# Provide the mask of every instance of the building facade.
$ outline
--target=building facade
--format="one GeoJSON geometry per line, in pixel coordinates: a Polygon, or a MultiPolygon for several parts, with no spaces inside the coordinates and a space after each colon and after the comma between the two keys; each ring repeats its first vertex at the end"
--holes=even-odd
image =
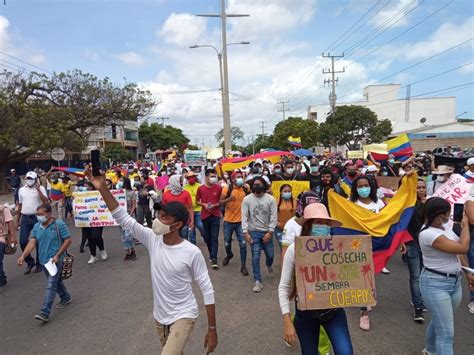
{"type": "MultiPolygon", "coordinates": [[[[363,92],[364,100],[345,103],[338,103],[337,106],[348,105],[354,105],[366,107],[375,112],[380,120],[387,119],[391,120],[394,135],[411,130],[415,130],[427,126],[435,126],[445,124],[450,122],[454,123],[456,115],[456,97],[440,97],[418,98],[409,97],[399,98],[402,94],[400,84],[388,84],[386,85],[370,85],[364,88],[363,92]]],[[[321,123],[325,121],[330,112],[330,105],[320,105],[308,107],[308,119],[312,119],[321,123]]]]}
{"type": "Polygon", "coordinates": [[[137,122],[133,121],[126,121],[121,125],[113,125],[97,128],[93,130],[88,139],[88,143],[87,147],[83,153],[83,155],[89,155],[91,150],[95,149],[99,149],[103,150],[107,145],[120,144],[126,149],[132,153],[135,158],[137,158],[139,145],[138,128],[137,122]]]}

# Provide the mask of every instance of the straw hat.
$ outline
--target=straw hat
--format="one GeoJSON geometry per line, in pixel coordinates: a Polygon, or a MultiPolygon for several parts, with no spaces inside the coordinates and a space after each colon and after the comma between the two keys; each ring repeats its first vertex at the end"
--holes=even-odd
{"type": "Polygon", "coordinates": [[[330,217],[326,208],[324,204],[318,203],[313,203],[309,205],[304,209],[304,214],[302,218],[297,218],[296,221],[302,226],[307,220],[312,219],[318,219],[325,220],[329,221],[329,226],[333,227],[337,227],[342,225],[342,223],[330,217]]]}
{"type": "Polygon", "coordinates": [[[189,178],[193,176],[197,176],[197,174],[193,171],[192,170],[188,172],[184,175],[186,177],[184,178],[189,178]]]}
{"type": "Polygon", "coordinates": [[[433,170],[432,173],[433,174],[439,175],[450,174],[454,172],[454,169],[446,165],[439,165],[436,170],[433,170]]]}

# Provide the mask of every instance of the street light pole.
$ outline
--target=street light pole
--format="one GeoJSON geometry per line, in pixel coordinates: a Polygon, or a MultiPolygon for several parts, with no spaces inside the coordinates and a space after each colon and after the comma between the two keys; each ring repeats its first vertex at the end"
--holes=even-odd
{"type": "Polygon", "coordinates": [[[221,33],[222,47],[221,51],[222,55],[222,67],[223,67],[221,72],[223,77],[222,82],[223,82],[222,89],[224,98],[223,101],[224,140],[225,153],[230,152],[232,147],[231,142],[231,125],[230,121],[229,92],[228,72],[227,49],[226,26],[226,21],[227,17],[248,17],[248,14],[227,14],[225,10],[225,0],[220,0],[220,14],[212,14],[196,15],[202,17],[219,17],[221,20],[221,33]]]}

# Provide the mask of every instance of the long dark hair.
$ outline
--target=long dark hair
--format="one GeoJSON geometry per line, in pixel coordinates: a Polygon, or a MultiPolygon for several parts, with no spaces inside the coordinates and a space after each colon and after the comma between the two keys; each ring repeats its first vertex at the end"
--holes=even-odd
{"type": "Polygon", "coordinates": [[[451,206],[448,201],[442,198],[438,197],[432,197],[427,200],[424,206],[423,212],[423,216],[425,225],[422,229],[422,231],[430,227],[434,221],[438,216],[443,215],[451,211],[451,206]]]}
{"type": "Polygon", "coordinates": [[[369,184],[371,190],[369,195],[370,199],[374,202],[377,202],[378,198],[377,197],[377,190],[371,181],[371,179],[365,176],[358,176],[352,183],[350,201],[355,202],[360,198],[359,194],[357,190],[357,182],[363,179],[367,180],[369,184]]]}
{"type": "MultiPolygon", "coordinates": [[[[287,184],[282,184],[280,188],[280,195],[278,205],[278,211],[280,210],[280,206],[283,200],[282,197],[282,191],[285,187],[289,187],[292,191],[292,189],[291,185],[287,184]]],[[[292,205],[291,211],[293,211],[295,206],[294,205],[294,200],[292,197],[291,201],[292,205]]]]}
{"type": "Polygon", "coordinates": [[[129,178],[124,178],[123,181],[123,186],[125,190],[132,190],[131,182],[129,178]]]}

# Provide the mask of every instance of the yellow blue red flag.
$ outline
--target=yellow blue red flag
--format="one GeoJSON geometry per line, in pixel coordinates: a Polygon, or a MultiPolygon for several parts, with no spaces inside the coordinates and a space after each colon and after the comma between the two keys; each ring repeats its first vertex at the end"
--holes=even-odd
{"type": "Polygon", "coordinates": [[[301,138],[300,137],[296,137],[290,136],[288,138],[288,143],[293,146],[299,148],[303,147],[302,146],[301,142],[301,138]]]}
{"type": "Polygon", "coordinates": [[[411,236],[406,229],[411,219],[416,201],[417,174],[404,177],[400,187],[394,196],[385,207],[377,214],[358,205],[344,198],[331,190],[328,195],[329,201],[329,207],[331,216],[342,223],[342,227],[333,228],[334,235],[354,235],[367,234],[372,236],[372,242],[375,272],[380,272],[387,263],[390,258],[397,250],[400,244],[412,240],[411,236]]]}

